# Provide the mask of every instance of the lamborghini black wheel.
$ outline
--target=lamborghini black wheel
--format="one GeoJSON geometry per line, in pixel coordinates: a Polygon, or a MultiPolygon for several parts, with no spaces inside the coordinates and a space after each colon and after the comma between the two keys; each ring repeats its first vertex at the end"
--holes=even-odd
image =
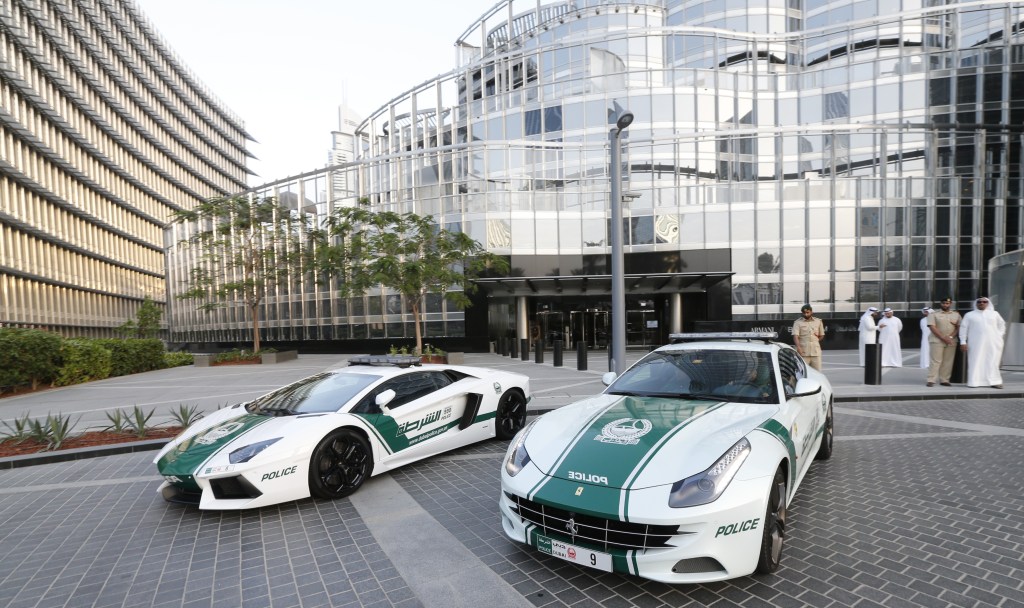
{"type": "Polygon", "coordinates": [[[496,418],[496,437],[500,439],[512,439],[525,425],[527,413],[527,402],[524,396],[517,390],[508,390],[501,398],[497,407],[496,418]]]}
{"type": "Polygon", "coordinates": [[[347,496],[355,492],[371,474],[373,465],[371,448],[365,438],[353,430],[343,428],[334,431],[322,440],[315,449],[311,458],[309,473],[310,492],[312,496],[325,499],[335,499],[347,496]]]}

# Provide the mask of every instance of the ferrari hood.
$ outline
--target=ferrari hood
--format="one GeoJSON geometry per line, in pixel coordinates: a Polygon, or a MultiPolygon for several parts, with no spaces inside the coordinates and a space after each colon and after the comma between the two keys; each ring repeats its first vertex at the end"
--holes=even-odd
{"type": "Polygon", "coordinates": [[[672,483],[706,469],[737,441],[773,415],[777,409],[776,405],[730,403],[717,401],[670,398],[601,395],[549,413],[537,421],[526,440],[526,448],[534,464],[546,474],[557,479],[606,487],[636,489],[672,483]]]}

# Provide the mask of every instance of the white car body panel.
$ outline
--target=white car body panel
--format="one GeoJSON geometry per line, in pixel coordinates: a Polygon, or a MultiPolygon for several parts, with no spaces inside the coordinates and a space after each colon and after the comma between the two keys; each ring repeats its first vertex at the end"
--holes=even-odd
{"type": "Polygon", "coordinates": [[[242,405],[216,410],[192,425],[164,447],[154,459],[166,481],[159,489],[168,500],[186,493],[192,503],[196,500],[200,509],[237,509],[258,507],[310,497],[309,465],[315,448],[328,435],[341,428],[355,429],[367,438],[372,452],[373,476],[415,461],[496,436],[495,416],[500,398],[510,390],[519,390],[529,400],[529,379],[521,374],[464,366],[423,365],[407,369],[372,366],[352,366],[332,371],[328,374],[367,374],[378,378],[345,402],[336,411],[272,416],[252,414],[242,405]],[[357,403],[371,399],[384,383],[411,373],[450,370],[468,376],[394,408],[362,413],[349,412],[357,403]],[[230,462],[232,452],[268,440],[276,440],[246,462],[230,462]],[[217,497],[214,486],[221,492],[224,483],[242,484],[246,497],[217,497]],[[469,402],[478,403],[478,410],[465,429],[459,428],[469,402]]]}
{"type": "MultiPolygon", "coordinates": [[[[749,574],[757,568],[769,496],[776,470],[783,469],[786,479],[786,505],[791,501],[820,448],[833,389],[823,374],[805,366],[789,345],[743,342],[715,342],[666,346],[656,351],[672,354],[703,349],[753,352],[759,362],[770,356],[775,393],[764,392],[746,402],[672,396],[635,393],[612,384],[605,393],[547,413],[513,440],[501,471],[502,493],[499,502],[504,531],[509,538],[547,552],[546,546],[556,541],[585,552],[611,553],[614,570],[668,583],[710,582],[749,574]],[[744,438],[751,448],[723,492],[709,503],[672,508],[668,502],[674,483],[703,474],[744,438]],[[814,394],[787,397],[779,362],[783,350],[788,364],[795,360],[804,386],[821,386],[814,394]],[[530,459],[516,474],[509,465],[519,443],[530,459]],[[601,526],[607,526],[603,541],[588,541],[587,527],[594,525],[599,539],[601,526]],[[649,545],[626,546],[646,533],[658,537],[649,545]],[[667,532],[655,534],[649,526],[662,526],[667,532]],[[529,515],[531,509],[545,512],[543,518],[529,515]]],[[[640,362],[621,376],[631,382],[643,376],[640,362]]],[[[693,359],[687,380],[695,386],[701,360],[693,359]]],[[[797,378],[788,373],[784,377],[793,383],[797,378]]],[[[752,383],[736,382],[738,388],[752,383]]],[[[709,362],[702,371],[713,370],[709,362]]]]}

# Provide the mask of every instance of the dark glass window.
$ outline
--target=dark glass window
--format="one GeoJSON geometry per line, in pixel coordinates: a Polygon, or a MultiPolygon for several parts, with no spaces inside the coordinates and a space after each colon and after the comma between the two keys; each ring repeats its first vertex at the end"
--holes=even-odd
{"type": "Polygon", "coordinates": [[[559,106],[549,107],[544,109],[544,132],[554,132],[562,130],[562,108],[560,104],[559,106]]]}
{"type": "Polygon", "coordinates": [[[997,102],[1002,100],[1002,74],[998,73],[992,74],[985,74],[983,82],[983,101],[988,102],[997,102]]]}
{"type": "Polygon", "coordinates": [[[930,95],[930,105],[948,105],[950,102],[950,78],[938,78],[930,81],[929,91],[930,95]]]}
{"type": "Polygon", "coordinates": [[[976,100],[976,76],[971,75],[957,77],[957,103],[961,104],[968,103],[974,103],[976,100]]]}
{"type": "Polygon", "coordinates": [[[529,110],[524,113],[525,136],[538,135],[542,132],[541,125],[541,112],[538,108],[537,110],[529,110]]]}

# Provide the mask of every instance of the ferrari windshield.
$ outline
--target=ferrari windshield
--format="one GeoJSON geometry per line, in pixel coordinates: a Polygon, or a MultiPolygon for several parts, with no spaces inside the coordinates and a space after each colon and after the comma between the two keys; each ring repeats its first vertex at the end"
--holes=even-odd
{"type": "Polygon", "coordinates": [[[692,398],[701,398],[749,403],[778,403],[778,387],[770,352],[716,349],[658,351],[651,353],[613,382],[605,393],[626,395],[692,398]]]}
{"type": "Polygon", "coordinates": [[[276,415],[335,412],[350,401],[364,389],[380,379],[378,375],[343,373],[321,373],[301,380],[264,396],[257,398],[245,407],[250,413],[276,415]]]}

